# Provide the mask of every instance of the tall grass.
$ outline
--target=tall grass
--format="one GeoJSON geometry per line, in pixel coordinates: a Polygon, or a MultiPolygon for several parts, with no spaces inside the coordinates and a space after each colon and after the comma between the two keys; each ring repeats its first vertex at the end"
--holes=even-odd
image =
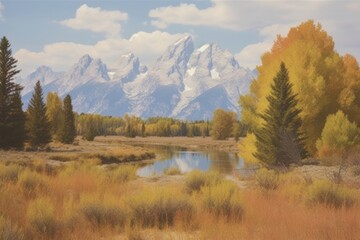
{"type": "Polygon", "coordinates": [[[181,214],[183,218],[182,219],[185,223],[188,222],[193,214],[194,209],[191,203],[187,197],[176,191],[169,189],[162,188],[156,189],[145,190],[128,199],[128,205],[130,210],[131,224],[135,226],[137,225],[143,227],[155,227],[162,228],[172,226],[174,223],[176,216],[181,214]]]}
{"type": "Polygon", "coordinates": [[[328,206],[337,208],[342,207],[350,207],[354,204],[356,200],[355,201],[356,192],[343,186],[336,184],[330,182],[326,180],[316,180],[309,188],[307,197],[310,204],[324,204],[328,206]]]}
{"type": "Polygon", "coordinates": [[[7,171],[16,173],[0,175],[18,177],[3,177],[0,184],[0,239],[106,239],[131,237],[135,238],[139,237],[146,238],[149,228],[161,239],[166,231],[186,239],[191,236],[195,239],[350,239],[357,239],[360,234],[359,222],[360,216],[360,207],[357,203],[359,191],[349,190],[342,185],[335,185],[331,183],[320,184],[315,180],[311,183],[307,183],[300,177],[281,174],[277,180],[277,188],[264,195],[262,188],[253,187],[250,179],[248,189],[240,189],[237,185],[218,173],[192,172],[182,178],[163,178],[155,182],[142,178],[135,180],[136,166],[101,167],[99,159],[95,158],[68,163],[56,169],[56,174],[50,174],[45,170],[43,162],[35,163],[39,166],[23,167],[15,165],[0,165],[2,173],[7,171]],[[329,198],[324,196],[330,196],[338,201],[322,200],[329,198]]]}
{"type": "Polygon", "coordinates": [[[203,187],[201,190],[203,197],[203,205],[206,210],[213,214],[217,217],[222,217],[229,221],[232,219],[237,220],[241,220],[244,212],[244,208],[239,196],[239,189],[233,182],[227,181],[223,181],[216,185],[211,186],[211,185],[203,187]]]}
{"type": "Polygon", "coordinates": [[[109,176],[109,181],[112,183],[123,183],[136,179],[137,175],[136,176],[137,166],[133,165],[121,165],[116,168],[110,171],[109,176]]]}
{"type": "Polygon", "coordinates": [[[200,191],[202,187],[207,186],[219,184],[223,179],[223,177],[217,172],[204,172],[196,170],[194,170],[187,175],[185,184],[187,192],[191,193],[194,192],[198,192],[200,191]]]}
{"type": "Polygon", "coordinates": [[[268,170],[264,168],[261,169],[256,172],[255,176],[256,184],[261,188],[265,190],[274,190],[278,188],[279,184],[279,174],[277,173],[273,170],[268,170]]]}
{"type": "Polygon", "coordinates": [[[0,217],[0,239],[3,240],[21,240],[25,239],[24,234],[21,229],[20,229],[15,225],[8,221],[6,221],[4,217],[0,217]]]}
{"type": "Polygon", "coordinates": [[[27,215],[28,221],[36,232],[42,235],[46,235],[48,237],[53,237],[60,227],[56,219],[54,207],[50,199],[46,198],[39,198],[29,203],[27,215]]]}
{"type": "Polygon", "coordinates": [[[79,207],[79,213],[84,215],[84,217],[96,227],[107,226],[116,227],[114,226],[122,227],[124,226],[127,218],[126,210],[114,202],[105,201],[100,199],[89,199],[85,196],[79,207]]]}
{"type": "Polygon", "coordinates": [[[0,163],[0,182],[3,181],[7,181],[16,182],[20,173],[23,169],[21,166],[14,164],[6,165],[2,163],[0,163]]]}

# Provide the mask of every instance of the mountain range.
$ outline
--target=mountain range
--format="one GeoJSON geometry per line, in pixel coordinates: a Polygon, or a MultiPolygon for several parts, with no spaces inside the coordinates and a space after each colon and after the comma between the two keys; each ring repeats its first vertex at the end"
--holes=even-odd
{"type": "Polygon", "coordinates": [[[221,108],[239,112],[238,101],[239,95],[247,93],[252,79],[256,77],[256,72],[241,67],[230,52],[222,49],[216,44],[206,44],[195,50],[191,36],[187,36],[170,45],[163,54],[148,66],[142,65],[138,57],[131,53],[120,56],[118,60],[111,69],[100,59],[95,59],[88,55],[84,56],[66,72],[55,72],[50,67],[42,66],[24,78],[18,78],[17,82],[24,87],[22,92],[24,105],[27,106],[32,94],[33,87],[38,79],[42,83],[44,94],[54,90],[62,97],[69,93],[72,97],[74,110],[79,113],[98,113],[104,115],[121,116],[127,113],[136,115],[145,118],[156,116],[172,117],[181,119],[196,120],[204,120],[211,119],[213,111],[217,108],[221,108]]]}

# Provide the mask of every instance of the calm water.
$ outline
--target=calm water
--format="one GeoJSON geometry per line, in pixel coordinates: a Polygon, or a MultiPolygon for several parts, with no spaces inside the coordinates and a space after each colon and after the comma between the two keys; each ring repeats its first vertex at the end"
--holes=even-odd
{"type": "Polygon", "coordinates": [[[192,151],[182,148],[169,147],[161,146],[152,146],[151,149],[156,152],[158,159],[154,162],[140,168],[137,172],[138,176],[145,177],[155,175],[162,175],[164,171],[172,167],[180,169],[181,173],[186,173],[196,169],[205,171],[212,170],[216,170],[222,173],[226,174],[230,174],[235,169],[240,169],[244,167],[243,160],[238,157],[237,154],[220,151],[192,151]]]}

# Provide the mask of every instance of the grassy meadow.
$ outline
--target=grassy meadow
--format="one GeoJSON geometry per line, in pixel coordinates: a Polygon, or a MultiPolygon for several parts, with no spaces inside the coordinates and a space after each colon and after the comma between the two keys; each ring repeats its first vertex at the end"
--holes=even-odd
{"type": "Polygon", "coordinates": [[[112,145],[105,146],[100,142],[94,142],[90,147],[81,142],[78,146],[70,146],[68,152],[59,150],[64,146],[56,146],[52,152],[29,153],[33,159],[17,161],[2,160],[0,164],[0,239],[192,239],[357,239],[360,235],[360,222],[359,183],[359,173],[356,167],[348,171],[356,181],[351,183],[346,181],[336,185],[326,177],[318,177],[309,173],[311,168],[304,171],[296,169],[282,173],[261,169],[253,176],[242,178],[235,176],[231,178],[215,172],[206,172],[194,171],[183,176],[178,169],[170,169],[161,176],[142,178],[136,176],[137,164],[117,164],[103,165],[104,160],[116,156],[131,156],[140,157],[146,153],[152,155],[146,149],[130,146],[117,149],[112,145]]]}

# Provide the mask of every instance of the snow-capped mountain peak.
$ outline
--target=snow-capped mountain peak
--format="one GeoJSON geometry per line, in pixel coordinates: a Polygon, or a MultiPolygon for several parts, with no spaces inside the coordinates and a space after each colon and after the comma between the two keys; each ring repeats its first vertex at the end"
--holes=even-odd
{"type": "Polygon", "coordinates": [[[42,82],[44,94],[50,91],[56,91],[62,97],[69,93],[73,99],[74,110],[78,112],[99,113],[107,115],[122,115],[126,112],[143,117],[162,116],[193,120],[200,119],[209,119],[216,108],[222,108],[239,112],[238,103],[239,94],[247,93],[251,81],[257,73],[240,67],[232,54],[214,43],[201,45],[198,49],[194,49],[194,44],[191,36],[186,36],[168,47],[160,57],[148,68],[140,63],[140,59],[132,53],[120,54],[118,60],[111,64],[112,68],[108,69],[101,59],[95,59],[86,54],[65,73],[55,73],[50,68],[43,66],[39,68],[25,79],[19,79],[19,83],[25,87],[22,93],[25,104],[30,100],[33,86],[38,78],[42,82]]]}
{"type": "Polygon", "coordinates": [[[133,53],[130,53],[122,55],[116,64],[116,70],[112,78],[113,81],[119,81],[123,83],[125,83],[133,81],[137,76],[139,74],[145,70],[141,69],[141,68],[139,59],[133,53]]]}

